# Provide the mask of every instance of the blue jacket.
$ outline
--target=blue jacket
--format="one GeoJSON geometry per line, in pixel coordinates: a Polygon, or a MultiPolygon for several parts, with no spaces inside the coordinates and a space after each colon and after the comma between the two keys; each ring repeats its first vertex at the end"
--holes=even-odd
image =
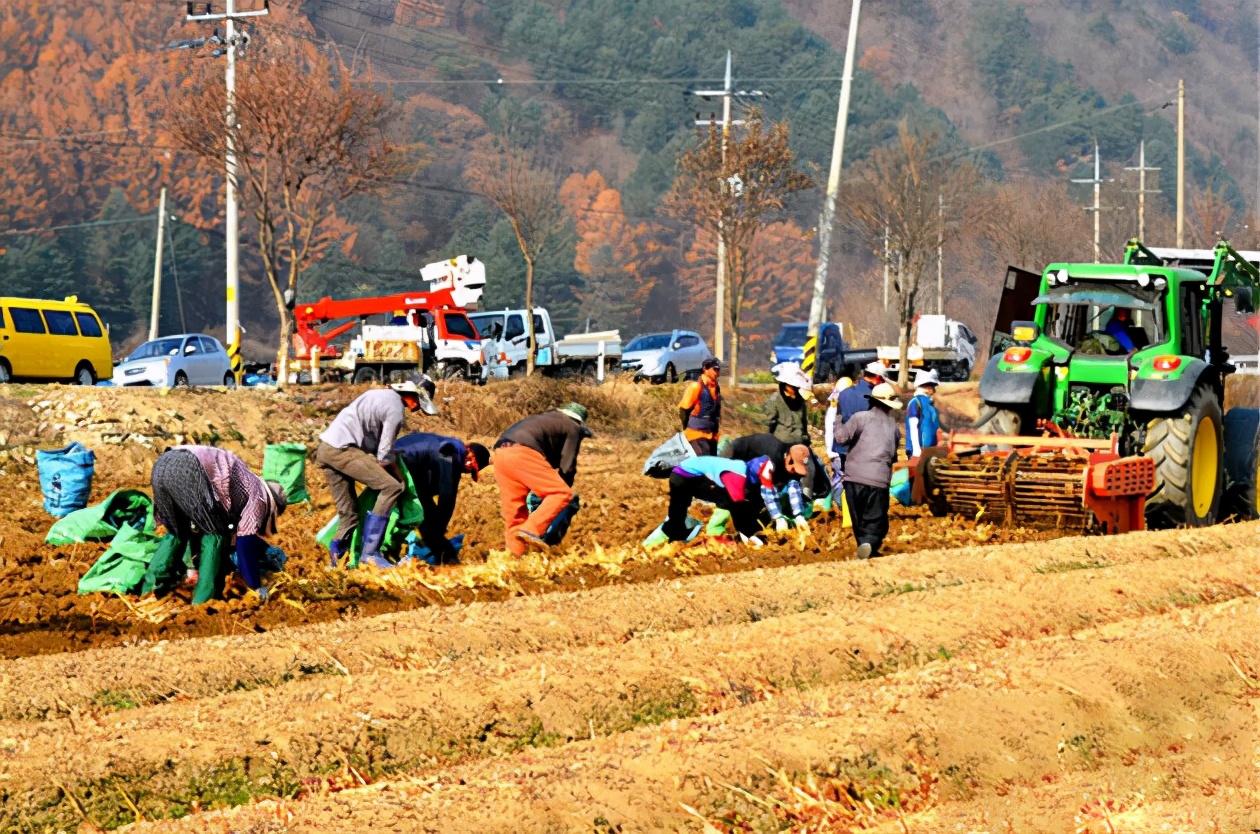
{"type": "MultiPolygon", "coordinates": [[[[837,401],[839,411],[838,416],[841,425],[848,422],[850,418],[856,414],[871,409],[871,404],[867,396],[872,393],[873,387],[864,379],[859,379],[855,385],[841,392],[837,401]]],[[[847,446],[835,443],[832,450],[835,454],[844,455],[848,452],[847,446]]]]}
{"type": "Polygon", "coordinates": [[[916,394],[907,405],[905,421],[905,443],[907,457],[915,457],[914,442],[914,437],[912,433],[911,418],[918,418],[919,423],[917,435],[921,451],[937,444],[937,434],[940,428],[939,412],[931,399],[923,394],[916,394]]]}
{"type": "Polygon", "coordinates": [[[427,505],[435,496],[440,513],[448,520],[454,508],[467,450],[465,445],[458,439],[431,433],[416,432],[405,435],[397,440],[394,445],[395,456],[407,469],[412,478],[419,498],[427,505]]]}

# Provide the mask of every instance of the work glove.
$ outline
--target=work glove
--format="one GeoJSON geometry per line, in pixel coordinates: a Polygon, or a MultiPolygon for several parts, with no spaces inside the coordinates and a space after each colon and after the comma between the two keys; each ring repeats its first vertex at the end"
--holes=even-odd
{"type": "Polygon", "coordinates": [[[802,515],[795,517],[794,521],[797,530],[808,536],[810,533],[810,528],[807,519],[802,515]]]}
{"type": "Polygon", "coordinates": [[[777,533],[784,533],[788,532],[789,528],[788,520],[784,517],[781,516],[775,520],[775,529],[777,533]]]}
{"type": "Polygon", "coordinates": [[[755,549],[762,547],[764,543],[758,536],[745,536],[743,533],[739,534],[740,542],[755,549]]]}
{"type": "Polygon", "coordinates": [[[714,510],[706,526],[705,531],[706,535],[713,536],[720,536],[724,534],[731,518],[731,514],[728,510],[718,509],[714,510]]]}

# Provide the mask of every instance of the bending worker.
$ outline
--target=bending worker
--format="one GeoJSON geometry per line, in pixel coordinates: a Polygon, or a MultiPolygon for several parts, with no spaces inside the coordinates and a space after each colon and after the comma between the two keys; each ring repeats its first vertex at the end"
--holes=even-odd
{"type": "Polygon", "coordinates": [[[570,504],[574,497],[572,489],[582,440],[593,435],[585,425],[588,413],[586,408],[576,403],[570,403],[558,409],[524,418],[506,429],[493,447],[492,459],[499,488],[507,549],[512,555],[521,556],[530,548],[546,553],[550,548],[543,538],[552,523],[570,504]],[[542,500],[540,506],[531,514],[526,502],[530,492],[542,500]]]}
{"type": "Polygon", "coordinates": [[[711,357],[703,360],[700,378],[686,385],[678,407],[684,435],[698,456],[716,455],[720,433],[720,424],[722,397],[719,382],[721,363],[717,358],[711,357]]]}
{"type": "Polygon", "coordinates": [[[937,370],[916,370],[914,395],[907,405],[905,423],[906,454],[908,458],[917,458],[922,454],[923,450],[937,445],[940,426],[939,413],[933,401],[939,382],[937,370]]]}
{"type": "Polygon", "coordinates": [[[268,547],[262,537],[276,533],[276,518],[284,512],[288,499],[280,484],[261,480],[239,457],[222,449],[206,446],[176,446],[160,456],[153,467],[151,479],[156,517],[168,531],[150,563],[141,593],[167,594],[176,585],[180,563],[186,567],[185,584],[194,586],[193,603],[198,605],[222,594],[224,580],[230,571],[230,562],[225,558],[227,549],[235,536],[237,570],[247,587],[266,597],[268,591],[262,586],[260,562],[268,547]]]}
{"type": "Polygon", "coordinates": [[[849,449],[844,462],[844,495],[849,507],[854,535],[858,544],[857,557],[865,560],[878,555],[889,528],[890,485],[892,470],[897,454],[897,422],[892,413],[902,408],[892,384],[880,383],[868,396],[871,408],[856,414],[836,429],[835,440],[849,449]]]}
{"type": "Polygon", "coordinates": [[[811,495],[817,498],[828,496],[831,490],[824,467],[804,444],[788,444],[768,433],[757,433],[737,438],[725,443],[719,453],[721,457],[750,462],[760,457],[766,457],[775,462],[774,484],[780,492],[780,498],[789,497],[786,491],[792,482],[797,483],[802,491],[804,514],[807,518],[812,515],[811,495]],[[793,446],[805,447],[808,458],[804,475],[789,471],[788,464],[793,446]]]}
{"type": "MultiPolygon", "coordinates": [[[[643,543],[648,549],[672,541],[682,541],[689,538],[688,509],[695,499],[713,503],[716,507],[706,528],[708,535],[722,536],[731,523],[742,537],[752,540],[761,529],[763,508],[780,532],[788,530],[788,523],[782,512],[775,470],[780,464],[789,475],[799,477],[804,474],[808,450],[799,444],[790,448],[780,462],[765,455],[748,462],[712,456],[690,457],[674,468],[669,480],[669,501],[666,521],[643,543]],[[753,500],[759,491],[761,502],[753,500]]],[[[808,523],[803,514],[803,503],[799,482],[790,479],[788,486],[797,527],[808,532],[808,523]]]]}
{"type": "Polygon", "coordinates": [[[475,481],[479,480],[479,472],[490,464],[490,452],[483,444],[465,443],[455,438],[429,433],[414,432],[401,437],[394,445],[395,456],[408,470],[424,515],[419,527],[421,538],[440,564],[458,562],[456,551],[446,534],[456,503],[460,482],[465,472],[475,481]]]}
{"type": "Polygon", "coordinates": [[[327,481],[338,515],[337,533],[330,546],[330,560],[333,568],[349,550],[353,533],[359,524],[355,483],[377,491],[374,507],[364,518],[360,563],[383,568],[394,566],[379,554],[389,515],[403,491],[403,479],[395,459],[394,444],[405,420],[406,411],[437,414],[428,392],[410,381],[364,392],[341,411],[320,438],[315,457],[327,481]]]}

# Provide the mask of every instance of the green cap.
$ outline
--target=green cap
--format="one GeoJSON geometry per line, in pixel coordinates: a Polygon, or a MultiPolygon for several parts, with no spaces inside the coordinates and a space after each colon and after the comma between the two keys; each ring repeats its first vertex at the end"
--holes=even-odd
{"type": "Polygon", "coordinates": [[[580,404],[571,402],[557,409],[561,413],[565,414],[584,426],[588,416],[588,410],[580,404]]]}

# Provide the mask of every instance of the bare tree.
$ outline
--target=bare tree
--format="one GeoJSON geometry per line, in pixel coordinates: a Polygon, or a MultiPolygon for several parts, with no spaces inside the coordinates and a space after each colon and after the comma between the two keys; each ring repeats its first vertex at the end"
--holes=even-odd
{"type": "Polygon", "coordinates": [[[771,223],[782,218],[788,195],[813,187],[813,180],[797,166],[790,144],[787,122],[767,123],[760,109],[750,109],[742,135],[728,137],[724,162],[722,134],[713,127],[699,146],[686,150],[678,161],[678,174],[664,207],[674,217],[693,221],[716,239],[721,238],[725,245],[727,311],[717,311],[718,316],[727,313],[732,335],[730,369],[732,386],[738,385],[738,356],[743,314],[750,301],[750,254],[757,236],[771,223]]]}
{"type": "Polygon", "coordinates": [[[170,118],[176,145],[199,156],[209,168],[221,166],[230,136],[237,153],[239,182],[254,222],[259,254],[275,299],[280,321],[277,385],[285,384],[293,323],[290,307],[297,294],[303,272],[346,232],[335,215],[338,204],[352,197],[380,191],[411,164],[407,150],[391,141],[388,134],[396,114],[390,101],[372,88],[354,82],[354,69],[314,48],[276,39],[260,54],[238,65],[234,120],[231,129],[225,129],[226,94],[216,67],[193,79],[174,99],[170,118]]]}
{"type": "Polygon", "coordinates": [[[976,199],[980,178],[973,165],[942,154],[935,135],[917,135],[903,120],[896,143],[876,149],[857,169],[847,213],[880,248],[886,228],[890,237],[889,260],[898,303],[900,363],[899,384],[905,388],[909,378],[908,351],[912,326],[917,314],[917,298],[921,280],[935,258],[939,234],[948,240],[960,229],[974,230],[992,210],[984,201],[976,199]],[[938,217],[938,200],[942,198],[956,221],[942,229],[938,217]]]}
{"type": "Polygon", "coordinates": [[[569,221],[559,197],[559,172],[543,162],[533,154],[508,140],[497,152],[483,154],[470,169],[468,177],[472,187],[501,209],[511,224],[526,267],[525,307],[528,330],[527,375],[532,375],[535,369],[536,339],[533,312],[534,273],[537,260],[558,242],[569,221]]]}
{"type": "Polygon", "coordinates": [[[1227,200],[1225,185],[1217,185],[1215,181],[1211,180],[1202,188],[1192,189],[1189,200],[1192,223],[1189,229],[1189,237],[1192,245],[1202,248],[1213,248],[1221,238],[1229,238],[1237,225],[1234,221],[1235,209],[1227,200]]]}

